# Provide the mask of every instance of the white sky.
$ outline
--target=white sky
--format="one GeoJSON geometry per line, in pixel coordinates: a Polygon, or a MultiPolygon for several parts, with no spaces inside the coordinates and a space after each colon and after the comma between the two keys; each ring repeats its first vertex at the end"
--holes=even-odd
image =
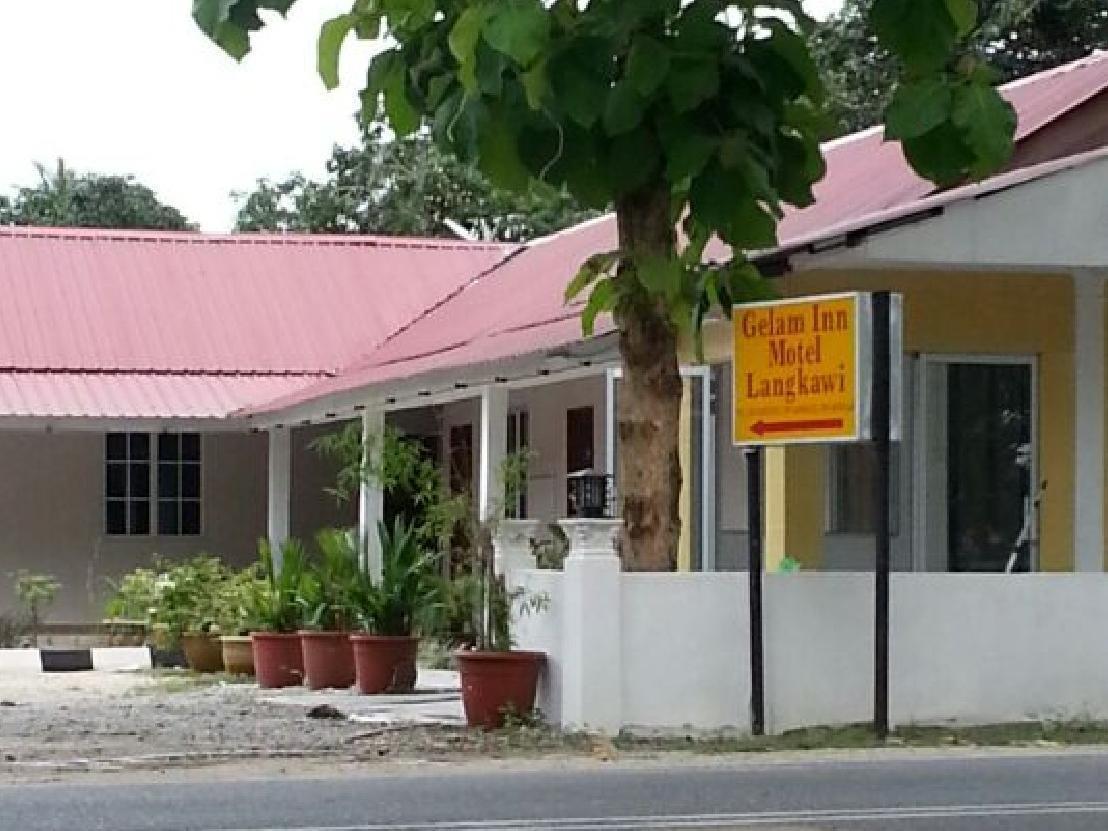
{"type": "MultiPolygon", "coordinates": [[[[333,144],[356,140],[354,114],[368,51],[364,45],[347,49],[343,64],[343,87],[327,94],[315,72],[315,39],[321,22],[350,7],[350,0],[299,0],[286,21],[266,28],[255,40],[254,51],[238,66],[207,40],[190,20],[191,0],[32,0],[0,0],[0,108],[5,129],[0,133],[0,190],[35,182],[34,161],[52,165],[59,156],[74,168],[108,174],[133,174],[207,231],[229,231],[236,211],[230,192],[249,190],[258,177],[279,178],[294,170],[320,177],[333,144]]],[[[841,0],[805,0],[809,12],[821,16],[840,5],[841,0]]]]}

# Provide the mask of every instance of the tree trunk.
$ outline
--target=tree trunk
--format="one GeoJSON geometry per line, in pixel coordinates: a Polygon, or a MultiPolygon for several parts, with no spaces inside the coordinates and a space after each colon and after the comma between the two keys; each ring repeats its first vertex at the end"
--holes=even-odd
{"type": "MultiPolygon", "coordinates": [[[[675,570],[680,532],[679,500],[682,478],[678,449],[679,423],[682,389],[677,350],[677,338],[662,301],[647,301],[627,303],[615,310],[624,375],[618,401],[619,477],[624,532],[622,552],[627,569],[643,571],[675,570]]],[[[674,227],[670,216],[668,188],[644,190],[620,200],[616,205],[620,248],[626,255],[673,255],[675,247],[674,227]]],[[[632,275],[626,271],[615,279],[631,279],[632,275]]]]}

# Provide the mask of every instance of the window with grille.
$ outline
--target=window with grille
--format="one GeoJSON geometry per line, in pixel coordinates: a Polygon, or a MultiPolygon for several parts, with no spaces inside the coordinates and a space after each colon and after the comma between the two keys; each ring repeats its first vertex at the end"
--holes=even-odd
{"type": "Polygon", "coordinates": [[[189,536],[201,534],[201,491],[202,467],[200,435],[195,433],[162,433],[155,436],[145,433],[109,433],[106,438],[105,530],[109,535],[137,535],[189,536]]]}

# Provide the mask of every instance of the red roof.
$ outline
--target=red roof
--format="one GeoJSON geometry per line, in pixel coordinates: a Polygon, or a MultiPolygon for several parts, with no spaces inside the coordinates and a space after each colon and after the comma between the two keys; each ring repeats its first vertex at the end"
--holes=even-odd
{"type": "MultiPolygon", "coordinates": [[[[566,284],[583,261],[593,254],[617,247],[614,218],[609,216],[529,245],[449,301],[337,375],[256,408],[256,412],[279,410],[331,394],[455,367],[479,364],[554,349],[582,339],[577,307],[565,307],[562,298],[566,284]]],[[[817,237],[824,232],[904,212],[934,192],[934,186],[917,176],[906,163],[898,144],[884,142],[881,128],[873,128],[826,144],[827,176],[815,187],[816,203],[805,209],[789,211],[778,227],[781,248],[817,237]]],[[[1004,86],[1002,90],[1019,115],[1017,141],[1029,136],[1108,88],[1108,53],[1099,54],[1004,86]]],[[[611,320],[600,320],[597,325],[598,334],[611,330],[611,320]]],[[[731,256],[722,246],[708,252],[715,257],[731,256]]]]}

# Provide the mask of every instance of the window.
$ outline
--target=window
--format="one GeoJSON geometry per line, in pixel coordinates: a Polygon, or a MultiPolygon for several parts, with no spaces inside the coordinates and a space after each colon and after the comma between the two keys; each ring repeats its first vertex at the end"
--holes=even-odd
{"type": "Polygon", "coordinates": [[[201,444],[199,433],[163,433],[153,437],[146,433],[109,433],[106,438],[105,531],[111,535],[199,535],[201,528],[201,444]],[[152,445],[156,440],[156,454],[152,445]]]}
{"type": "MultiPolygon", "coordinates": [[[[844,444],[830,447],[829,486],[828,492],[830,497],[828,529],[831,533],[854,534],[873,534],[876,526],[874,482],[876,471],[876,456],[873,444],[844,444]]],[[[899,534],[900,476],[900,444],[892,444],[890,456],[890,528],[893,535],[899,534]]]]}
{"type": "Polygon", "coordinates": [[[143,433],[110,433],[106,438],[105,524],[106,532],[113,535],[148,535],[151,529],[151,501],[150,497],[151,459],[150,436],[143,433]]]}
{"type": "MultiPolygon", "coordinates": [[[[509,454],[514,454],[524,452],[530,447],[529,424],[529,413],[525,410],[509,412],[507,428],[507,450],[509,454]]],[[[506,506],[506,513],[517,520],[527,518],[527,486],[522,486],[514,504],[506,506]]]]}

